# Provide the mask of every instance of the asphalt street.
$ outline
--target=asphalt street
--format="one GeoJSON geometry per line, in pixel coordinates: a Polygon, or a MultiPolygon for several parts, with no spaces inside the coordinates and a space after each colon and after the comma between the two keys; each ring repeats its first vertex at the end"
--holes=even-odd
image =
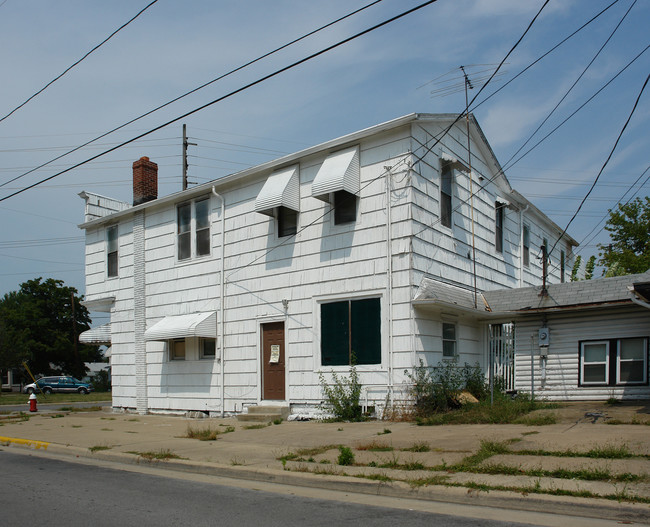
{"type": "Polygon", "coordinates": [[[209,526],[216,525],[282,527],[293,526],[354,526],[393,527],[397,525],[449,527],[515,527],[529,524],[471,518],[311,498],[252,489],[244,489],[202,482],[81,464],[43,457],[9,452],[5,449],[0,451],[0,461],[5,481],[0,498],[3,525],[29,525],[40,523],[51,525],[84,526],[91,524],[96,527],[120,525],[157,526],[209,526]]]}

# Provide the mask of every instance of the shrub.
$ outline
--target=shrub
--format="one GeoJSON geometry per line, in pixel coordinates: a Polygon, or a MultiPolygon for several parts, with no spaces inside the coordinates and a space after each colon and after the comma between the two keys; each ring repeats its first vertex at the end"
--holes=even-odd
{"type": "Polygon", "coordinates": [[[322,407],[332,412],[337,420],[358,421],[363,419],[360,403],[361,390],[362,386],[359,381],[358,375],[355,366],[352,366],[348,377],[339,376],[332,371],[333,383],[332,385],[327,384],[322,371],[319,375],[320,384],[326,399],[322,407]]]}
{"type": "Polygon", "coordinates": [[[109,373],[105,370],[100,370],[92,377],[91,382],[93,387],[96,392],[107,392],[111,390],[111,383],[109,379],[109,373]]]}
{"type": "Polygon", "coordinates": [[[347,466],[353,464],[355,459],[355,455],[349,447],[343,446],[342,445],[338,447],[340,452],[338,458],[338,464],[347,466]]]}
{"type": "Polygon", "coordinates": [[[411,394],[414,400],[415,414],[421,417],[427,416],[438,412],[442,412],[459,407],[458,396],[462,390],[467,390],[479,400],[485,400],[490,394],[483,372],[478,364],[472,366],[466,363],[462,368],[453,362],[438,363],[437,367],[426,367],[420,359],[420,364],[414,368],[413,375],[407,369],[404,374],[412,381],[411,394]]]}

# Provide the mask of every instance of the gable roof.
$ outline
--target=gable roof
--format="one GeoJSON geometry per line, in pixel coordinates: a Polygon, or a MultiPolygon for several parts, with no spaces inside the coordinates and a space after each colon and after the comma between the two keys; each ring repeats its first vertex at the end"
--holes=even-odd
{"type": "Polygon", "coordinates": [[[493,312],[519,312],[519,313],[593,308],[598,307],[604,307],[619,304],[632,304],[631,289],[642,291],[647,291],[650,283],[650,271],[639,274],[547,285],[547,296],[540,296],[541,287],[531,287],[516,289],[504,289],[482,292],[487,304],[493,312]]]}

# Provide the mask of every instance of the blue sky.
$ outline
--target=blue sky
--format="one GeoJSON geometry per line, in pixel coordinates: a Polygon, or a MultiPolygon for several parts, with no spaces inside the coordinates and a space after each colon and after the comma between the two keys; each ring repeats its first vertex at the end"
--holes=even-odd
{"type": "MultiPolygon", "coordinates": [[[[440,0],[423,9],[33,189],[0,202],[0,295],[19,288],[20,282],[40,276],[60,279],[84,292],[83,233],[76,226],[83,221],[83,201],[76,195],[83,190],[131,201],[131,162],[146,155],[159,164],[159,196],[181,190],[181,123],[186,123],[190,140],[190,181],[201,183],[411,112],[455,113],[464,110],[464,93],[458,92],[441,98],[432,95],[440,80],[458,77],[460,65],[497,65],[522,34],[544,1],[536,0],[440,0]]],[[[52,86],[0,124],[0,184],[159,105],[359,7],[371,0],[184,1],[160,0],[52,86]]],[[[0,87],[0,116],[4,116],[146,6],[150,0],[98,2],[78,1],[0,0],[0,54],[4,77],[0,87]]],[[[564,228],[600,169],[630,113],[650,68],[650,54],[648,50],[592,101],[540,145],[505,172],[512,185],[564,228]]],[[[502,165],[506,164],[568,90],[634,2],[620,0],[597,20],[473,111],[502,165]]],[[[357,15],[174,104],[32,174],[0,187],[0,198],[155,127],[291,63],[421,3],[413,0],[385,0],[357,15]]],[[[596,244],[608,241],[602,226],[608,210],[631,188],[629,195],[647,195],[650,184],[632,186],[650,163],[650,91],[648,87],[601,179],[568,233],[584,245],[579,253],[586,257],[597,252],[596,244]]],[[[523,153],[565,119],[649,45],[650,2],[639,0],[591,67],[523,153]]],[[[477,101],[481,101],[614,0],[552,0],[504,66],[505,73],[486,88],[477,101]]],[[[484,67],[469,67],[470,76],[484,67]]]]}

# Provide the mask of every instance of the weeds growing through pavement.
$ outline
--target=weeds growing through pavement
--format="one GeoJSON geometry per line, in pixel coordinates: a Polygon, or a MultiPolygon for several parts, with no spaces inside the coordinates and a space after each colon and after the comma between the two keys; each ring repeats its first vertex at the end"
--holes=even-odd
{"type": "Polygon", "coordinates": [[[135,451],[128,452],[139,456],[150,461],[155,460],[161,460],[163,461],[171,459],[182,459],[180,456],[172,452],[168,449],[162,449],[158,451],[139,452],[135,451]]]}
{"type": "Polygon", "coordinates": [[[100,451],[108,450],[112,448],[111,446],[101,445],[97,445],[95,446],[89,447],[89,451],[93,453],[100,451]]]}

